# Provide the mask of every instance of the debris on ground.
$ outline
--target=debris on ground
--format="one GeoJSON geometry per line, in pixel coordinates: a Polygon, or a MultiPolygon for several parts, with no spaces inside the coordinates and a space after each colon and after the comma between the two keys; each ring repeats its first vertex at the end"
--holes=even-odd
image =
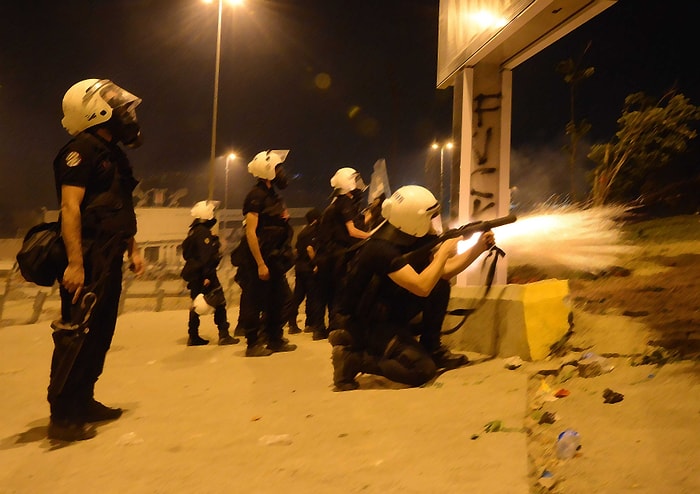
{"type": "Polygon", "coordinates": [[[623,400],[625,396],[620,393],[615,392],[607,387],[603,393],[604,403],[608,404],[612,404],[617,403],[623,400]]]}
{"type": "Polygon", "coordinates": [[[509,370],[513,370],[517,369],[522,366],[523,362],[521,358],[518,356],[515,356],[505,359],[505,368],[509,370]]]}
{"type": "Polygon", "coordinates": [[[590,352],[587,353],[583,354],[581,360],[579,360],[577,365],[579,376],[586,378],[595,377],[612,371],[614,367],[610,360],[590,352]]]}

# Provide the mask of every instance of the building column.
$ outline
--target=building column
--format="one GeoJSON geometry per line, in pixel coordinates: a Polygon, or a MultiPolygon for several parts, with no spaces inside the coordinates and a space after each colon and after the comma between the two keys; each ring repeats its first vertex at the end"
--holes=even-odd
{"type": "MultiPolygon", "coordinates": [[[[455,82],[453,120],[453,136],[457,146],[454,156],[451,190],[450,194],[452,206],[450,216],[456,226],[475,221],[492,219],[507,215],[510,209],[509,177],[510,168],[512,86],[512,72],[491,64],[478,64],[474,67],[462,69],[455,82]]],[[[457,278],[457,286],[482,284],[485,280],[479,261],[457,278]]],[[[506,258],[501,258],[494,283],[506,284],[506,258]]]]}

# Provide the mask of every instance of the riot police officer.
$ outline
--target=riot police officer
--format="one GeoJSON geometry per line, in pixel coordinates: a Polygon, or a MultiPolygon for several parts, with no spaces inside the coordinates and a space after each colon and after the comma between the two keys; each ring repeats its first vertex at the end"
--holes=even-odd
{"type": "Polygon", "coordinates": [[[305,322],[304,332],[313,332],[325,327],[324,318],[324,312],[318,288],[317,275],[316,255],[318,248],[318,222],[322,213],[316,208],[311,208],[305,215],[307,224],[298,234],[295,246],[296,255],[294,268],[295,274],[295,284],[293,293],[291,313],[289,320],[290,327],[289,334],[300,333],[301,329],[296,326],[296,321],[301,303],[306,299],[305,322]]]}
{"type": "Polygon", "coordinates": [[[182,242],[182,254],[186,262],[181,275],[187,283],[193,303],[189,313],[187,346],[194,346],[206,345],[209,341],[199,336],[200,315],[214,311],[214,320],[219,333],[218,345],[229,345],[238,343],[240,339],[232,337],[229,333],[230,325],[228,321],[225,296],[216,271],[222,257],[219,236],[214,234],[212,230],[217,221],[214,214],[217,203],[213,201],[198,201],[190,211],[194,219],[190,226],[187,238],[182,242]]]}
{"type": "Polygon", "coordinates": [[[135,148],[141,145],[141,133],[135,110],[142,100],[107,79],[87,79],[74,84],[64,95],[62,125],[73,137],[58,153],[53,165],[61,216],[61,231],[67,254],[68,264],[60,280],[61,320],[54,323],[54,348],[48,397],[51,413],[48,438],[69,441],[88,439],[95,435],[95,429],[85,424],[120,418],[123,409],[107,407],[94,398],[94,387],[102,371],[115,328],[121,291],[123,256],[126,251],[131,259],[130,267],[138,276],[144,272],[144,263],[135,241],[136,221],[131,194],[137,183],[127,156],[121,146],[135,148]]]}
{"type": "Polygon", "coordinates": [[[469,363],[465,355],[452,353],[439,339],[450,296],[449,279],[466,269],[479,255],[494,244],[493,232],[483,233],[475,245],[460,255],[455,253],[457,239],[444,240],[434,252],[431,244],[436,238],[431,221],[439,215],[439,205],[433,194],[421,186],[411,185],[400,188],[382,204],[382,216],[387,220],[357,251],[349,263],[349,269],[337,312],[344,319],[344,329],[332,331],[328,339],[333,345],[332,358],[336,391],[354,389],[358,386],[355,377],[359,372],[381,375],[406,385],[419,386],[434,377],[438,368],[450,369],[469,363]]]}
{"type": "Polygon", "coordinates": [[[243,328],[247,342],[246,357],[268,356],[275,352],[295,351],[296,345],[289,343],[283,336],[283,327],[286,322],[285,308],[289,306],[291,294],[285,274],[292,268],[294,257],[291,243],[293,231],[288,221],[289,215],[283,200],[277,193],[276,188],[283,189],[287,187],[287,179],[282,166],[288,151],[262,151],[256,155],[248,165],[248,170],[258,181],[244,199],[243,210],[245,225],[245,233],[239,245],[232,253],[232,263],[238,267],[235,279],[241,287],[239,323],[243,328]],[[267,345],[262,344],[259,332],[260,325],[267,345]]]}
{"type": "Polygon", "coordinates": [[[366,188],[361,176],[354,168],[346,167],[337,170],[329,182],[333,188],[333,197],[330,203],[323,212],[319,223],[317,264],[318,268],[317,276],[319,291],[324,312],[327,310],[329,324],[328,329],[324,327],[314,328],[312,338],[316,340],[325,339],[328,335],[328,331],[334,329],[336,299],[338,283],[344,269],[343,252],[358,241],[366,238],[370,235],[364,229],[364,218],[361,212],[361,205],[362,193],[366,188]]]}

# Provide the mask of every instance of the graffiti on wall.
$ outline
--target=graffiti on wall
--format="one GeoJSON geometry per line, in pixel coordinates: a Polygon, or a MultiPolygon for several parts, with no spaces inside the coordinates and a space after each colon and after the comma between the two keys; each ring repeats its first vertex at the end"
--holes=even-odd
{"type": "Polygon", "coordinates": [[[474,154],[474,165],[471,171],[470,189],[471,213],[473,217],[477,218],[487,211],[496,206],[495,199],[497,191],[497,181],[489,180],[489,176],[495,176],[498,169],[496,159],[490,158],[491,154],[493,137],[493,126],[485,124],[485,114],[494,113],[498,114],[501,108],[502,93],[492,94],[478,94],[474,99],[474,111],[476,123],[474,133],[472,137],[472,150],[474,154]]]}

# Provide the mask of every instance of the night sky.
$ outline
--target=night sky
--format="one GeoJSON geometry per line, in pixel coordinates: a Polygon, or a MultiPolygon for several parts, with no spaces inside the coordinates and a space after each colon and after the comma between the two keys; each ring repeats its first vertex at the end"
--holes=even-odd
{"type": "MultiPolygon", "coordinates": [[[[242,157],[232,165],[230,205],[236,208],[253,180],[243,169],[251,157],[262,149],[291,149],[287,168],[296,179],[284,194],[290,207],[323,206],[330,191],[329,178],[338,167],[351,166],[359,170],[368,182],[374,161],[385,157],[392,187],[420,182],[431,141],[450,137],[452,90],[435,90],[438,0],[248,0],[244,9],[224,6],[217,155],[233,151],[242,157]]],[[[144,134],[144,147],[128,153],[144,188],[190,189],[182,204],[188,206],[206,197],[210,146],[216,33],[216,4],[207,5],[198,0],[6,0],[0,6],[0,201],[1,211],[56,205],[51,164],[56,153],[69,137],[60,125],[62,96],[73,83],[86,78],[108,78],[144,99],[138,111],[144,134]]],[[[559,149],[568,113],[568,88],[554,68],[561,59],[578,56],[588,41],[593,42],[584,62],[596,68],[596,75],[580,87],[579,113],[593,123],[592,140],[610,139],[625,96],[640,90],[658,96],[674,85],[697,105],[700,101],[695,30],[700,7],[688,1],[619,0],[616,5],[514,70],[513,146],[516,159],[519,151],[559,149]]],[[[223,198],[224,163],[218,162],[215,198],[223,198]]]]}

